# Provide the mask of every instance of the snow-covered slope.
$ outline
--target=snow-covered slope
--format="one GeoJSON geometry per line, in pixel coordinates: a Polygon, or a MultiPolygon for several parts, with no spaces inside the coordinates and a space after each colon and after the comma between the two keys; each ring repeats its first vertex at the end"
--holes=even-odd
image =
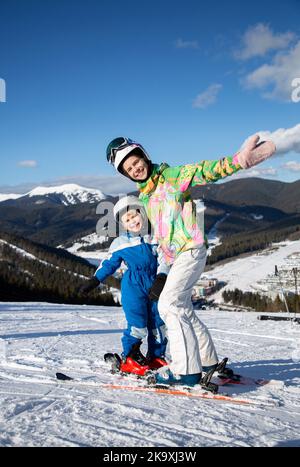
{"type": "Polygon", "coordinates": [[[113,308],[35,303],[0,303],[1,334],[0,349],[0,446],[160,446],[169,449],[186,446],[299,446],[300,432],[300,326],[289,322],[258,321],[256,313],[239,313],[209,310],[201,312],[201,317],[212,333],[220,358],[228,355],[232,367],[238,372],[251,376],[272,379],[272,383],[264,387],[232,386],[226,390],[230,393],[237,393],[240,397],[260,402],[262,406],[240,406],[216,401],[198,400],[168,395],[157,395],[104,389],[100,384],[107,382],[123,383],[118,376],[111,375],[103,360],[103,354],[108,351],[121,351],[120,341],[125,323],[122,308],[113,308]],[[57,371],[62,371],[85,382],[82,386],[71,382],[58,382],[54,376],[57,371]]]}
{"type": "Polygon", "coordinates": [[[12,193],[8,194],[0,193],[0,202],[6,201],[9,200],[14,200],[19,198],[23,196],[24,195],[18,194],[14,194],[12,193]]]}
{"type": "Polygon", "coordinates": [[[30,253],[29,253],[23,249],[20,248],[7,242],[7,241],[0,239],[0,248],[2,243],[2,245],[6,245],[13,250],[19,255],[23,257],[25,257],[29,259],[43,264],[49,266],[54,266],[49,263],[45,261],[41,260],[35,256],[30,253]]]}
{"type": "Polygon", "coordinates": [[[87,260],[98,266],[99,264],[99,260],[107,256],[107,250],[105,251],[96,247],[108,241],[108,236],[100,236],[95,233],[87,235],[76,240],[72,246],[67,248],[63,245],[61,245],[57,248],[63,248],[71,253],[87,260]],[[89,247],[87,251],[83,249],[86,247],[89,247]]]}
{"type": "MultiPolygon", "coordinates": [[[[237,288],[243,291],[258,292],[271,292],[275,285],[276,289],[280,290],[280,284],[278,280],[271,282],[274,277],[275,264],[280,269],[296,267],[300,268],[300,241],[287,241],[276,244],[273,244],[270,248],[258,253],[242,258],[237,259],[215,267],[205,273],[205,277],[215,277],[227,285],[211,297],[216,301],[222,303],[222,292],[225,290],[233,290],[237,288]]],[[[294,280],[286,290],[294,291],[294,280]]]]}

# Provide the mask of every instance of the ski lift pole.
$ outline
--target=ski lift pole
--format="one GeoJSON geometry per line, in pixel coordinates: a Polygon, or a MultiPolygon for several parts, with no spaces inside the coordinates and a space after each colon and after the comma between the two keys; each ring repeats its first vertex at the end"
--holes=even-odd
{"type": "Polygon", "coordinates": [[[292,271],[294,275],[295,281],[295,317],[296,319],[296,314],[298,310],[298,288],[297,284],[298,274],[298,270],[297,268],[293,268],[292,271]]]}
{"type": "Polygon", "coordinates": [[[275,276],[279,277],[278,278],[282,293],[286,308],[287,311],[290,315],[290,312],[285,296],[284,292],[283,287],[280,276],[277,266],[276,264],[275,267],[275,276]]]}

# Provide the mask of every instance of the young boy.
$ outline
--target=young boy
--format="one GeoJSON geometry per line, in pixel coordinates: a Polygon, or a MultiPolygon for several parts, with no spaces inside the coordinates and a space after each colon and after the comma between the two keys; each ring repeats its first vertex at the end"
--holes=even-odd
{"type": "Polygon", "coordinates": [[[157,247],[148,234],[142,236],[143,227],[149,223],[141,201],[133,196],[128,196],[119,200],[114,209],[115,220],[120,223],[125,232],[115,239],[110,246],[108,258],[102,262],[101,266],[96,270],[94,278],[82,288],[81,292],[86,293],[96,287],[119,268],[123,261],[128,268],[124,274],[121,284],[122,305],[124,310],[127,322],[127,328],[124,333],[122,339],[123,350],[120,371],[142,375],[151,369],[156,369],[166,364],[164,358],[167,342],[164,323],[160,317],[158,311],[157,301],[151,301],[149,297],[149,291],[159,272],[161,277],[167,274],[168,270],[164,263],[158,265],[157,254],[157,247]],[[144,357],[140,350],[140,345],[148,333],[148,347],[147,358],[144,357]]]}
{"type": "MultiPolygon", "coordinates": [[[[250,168],[271,156],[275,151],[275,145],[271,142],[258,143],[260,137],[254,134],[247,142],[244,148],[233,156],[214,161],[204,160],[195,164],[171,167],[165,163],[158,165],[152,162],[142,145],[124,137],[116,138],[108,145],[106,155],[109,162],[114,165],[117,171],[136,182],[140,194],[139,198],[143,204],[154,231],[154,238],[162,249],[165,261],[171,268],[164,285],[161,275],[156,279],[152,288],[153,293],[158,295],[163,287],[158,304],[159,313],[167,325],[171,359],[171,365],[156,374],[156,383],[193,385],[201,382],[202,370],[207,372],[218,368],[218,357],[210,334],[193,310],[191,299],[192,290],[204,269],[206,261],[206,250],[204,242],[204,233],[197,224],[195,205],[192,201],[189,191],[191,187],[217,181],[242,169],[250,168]]],[[[222,374],[230,376],[233,371],[229,369],[222,374]]]]}

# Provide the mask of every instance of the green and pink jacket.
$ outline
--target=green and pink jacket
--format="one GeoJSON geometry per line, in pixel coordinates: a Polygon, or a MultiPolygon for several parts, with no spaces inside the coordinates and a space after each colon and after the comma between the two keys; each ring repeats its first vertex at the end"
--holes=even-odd
{"type": "Polygon", "coordinates": [[[223,159],[214,161],[206,160],[199,163],[174,167],[170,167],[165,163],[158,165],[154,163],[151,175],[145,182],[136,184],[140,193],[139,197],[143,203],[148,217],[151,223],[155,240],[159,243],[165,262],[170,266],[181,252],[194,248],[199,248],[204,242],[204,234],[197,223],[196,212],[196,206],[190,195],[190,188],[199,185],[215,182],[235,173],[241,169],[236,156],[234,157],[224,157],[223,159]]]}

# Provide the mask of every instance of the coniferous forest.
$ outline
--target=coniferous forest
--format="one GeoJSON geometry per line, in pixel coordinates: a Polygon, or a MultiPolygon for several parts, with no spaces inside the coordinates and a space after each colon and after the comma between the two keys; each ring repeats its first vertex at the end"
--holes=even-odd
{"type": "Polygon", "coordinates": [[[97,305],[116,305],[108,286],[119,288],[119,282],[114,278],[107,279],[107,283],[83,298],[78,292],[81,285],[94,274],[96,268],[83,259],[77,257],[64,250],[40,244],[21,237],[1,232],[0,237],[0,301],[44,301],[64,303],[85,303],[97,305]]]}
{"type": "MultiPolygon", "coordinates": [[[[238,305],[248,307],[256,311],[263,312],[273,312],[286,311],[286,307],[284,302],[278,295],[275,300],[273,300],[265,295],[262,295],[258,293],[244,292],[236,288],[236,289],[232,291],[225,290],[222,294],[225,304],[230,302],[234,305],[238,305]]],[[[286,296],[286,301],[290,312],[300,312],[300,296],[298,295],[286,296]]]]}
{"type": "Polygon", "coordinates": [[[300,224],[294,225],[277,230],[261,231],[256,231],[246,234],[238,234],[222,239],[222,244],[215,247],[210,255],[207,259],[207,264],[210,265],[214,264],[220,261],[235,257],[242,254],[262,250],[271,246],[272,243],[280,242],[288,239],[293,240],[300,239],[300,224]]]}

